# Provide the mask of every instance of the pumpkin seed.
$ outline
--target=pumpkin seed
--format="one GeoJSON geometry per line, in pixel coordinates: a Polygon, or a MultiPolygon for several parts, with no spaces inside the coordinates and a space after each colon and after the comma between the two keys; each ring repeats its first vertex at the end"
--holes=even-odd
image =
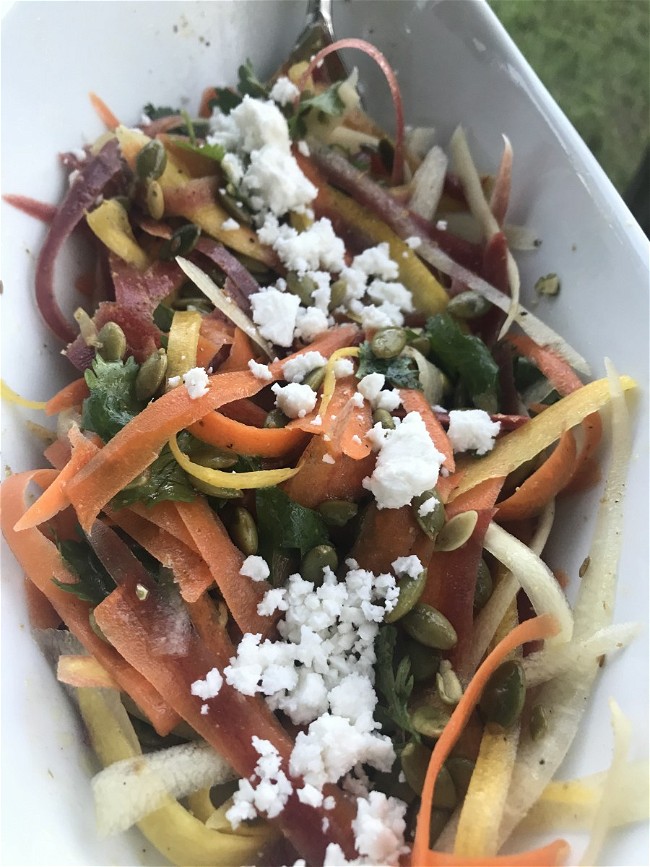
{"type": "Polygon", "coordinates": [[[301,303],[305,306],[309,306],[313,304],[312,295],[317,286],[316,282],[310,277],[305,274],[300,275],[291,271],[286,274],[286,282],[288,291],[299,297],[301,303]]]}
{"type": "Polygon", "coordinates": [[[256,554],[258,549],[258,531],[253,516],[248,510],[241,506],[237,506],[234,510],[234,514],[229,528],[231,538],[244,555],[248,556],[256,554]]]}
{"type": "Polygon", "coordinates": [[[458,796],[453,779],[446,765],[443,765],[436,780],[433,796],[432,806],[441,809],[454,809],[458,801],[458,796]]]}
{"type": "Polygon", "coordinates": [[[460,682],[449,661],[444,659],[440,662],[439,671],[436,676],[436,686],[439,697],[446,704],[450,706],[456,706],[462,697],[463,691],[460,682]]]}
{"type": "Polygon", "coordinates": [[[467,320],[471,320],[479,317],[485,314],[490,308],[490,302],[485,298],[472,290],[468,290],[458,294],[450,300],[447,306],[447,312],[456,318],[467,320]]]}
{"type": "Polygon", "coordinates": [[[146,144],[139,152],[136,157],[135,166],[135,171],[138,178],[143,181],[152,180],[157,180],[163,173],[167,164],[167,153],[161,141],[154,139],[146,144]]]}
{"type": "Polygon", "coordinates": [[[373,337],[371,341],[371,349],[374,355],[379,358],[388,359],[397,357],[402,351],[406,345],[407,341],[407,334],[404,328],[389,326],[378,330],[373,337]]]}
{"type": "Polygon", "coordinates": [[[424,737],[435,739],[440,737],[445,727],[448,723],[452,712],[450,707],[441,702],[438,696],[433,696],[427,704],[422,705],[411,714],[411,722],[415,730],[424,737]]]}
{"type": "Polygon", "coordinates": [[[79,307],[74,312],[73,317],[76,321],[79,327],[81,336],[86,346],[99,347],[98,330],[93,320],[83,308],[79,307]]]}
{"type": "Polygon", "coordinates": [[[457,795],[460,800],[463,800],[467,792],[473,772],[474,772],[475,764],[472,760],[461,756],[455,756],[448,759],[445,763],[445,765],[450,774],[455,786],[457,795]]]}
{"type": "Polygon", "coordinates": [[[411,673],[417,683],[431,678],[438,672],[441,656],[440,651],[432,648],[426,647],[408,636],[405,636],[405,653],[410,660],[411,666],[411,673]]]}
{"type": "Polygon", "coordinates": [[[442,650],[449,650],[457,644],[457,635],[453,626],[443,614],[431,606],[423,603],[417,603],[402,620],[402,626],[409,635],[417,641],[426,646],[442,650]]]}
{"type": "Polygon", "coordinates": [[[373,424],[380,423],[383,429],[395,429],[395,423],[390,413],[384,409],[376,409],[372,415],[373,424]]]}
{"type": "Polygon", "coordinates": [[[459,548],[468,541],[472,534],[476,525],[478,518],[478,513],[474,510],[470,510],[458,514],[445,523],[444,527],[440,530],[436,538],[435,545],[435,550],[440,551],[452,551],[459,548]]]}
{"type": "Polygon", "coordinates": [[[325,501],[318,506],[318,510],[327,526],[342,527],[358,514],[358,504],[345,500],[331,500],[325,501]]]}
{"type": "Polygon", "coordinates": [[[242,490],[236,489],[226,488],[214,485],[192,476],[190,476],[189,481],[195,489],[208,496],[220,499],[234,499],[241,498],[243,494],[242,490]]]}
{"type": "Polygon", "coordinates": [[[157,180],[147,180],[145,189],[147,211],[154,220],[159,220],[163,217],[165,208],[163,189],[157,180]]]}
{"type": "Polygon", "coordinates": [[[523,666],[519,660],[508,660],[499,666],[490,678],[484,689],[479,705],[482,714],[485,721],[504,728],[509,728],[517,721],[523,708],[526,692],[525,676],[523,666]]]}
{"type": "Polygon", "coordinates": [[[445,521],[445,509],[435,490],[428,490],[412,500],[412,511],[420,527],[423,531],[431,540],[435,540],[438,534],[444,525],[445,521]],[[420,509],[424,503],[433,499],[433,508],[424,515],[420,515],[420,509]]]}
{"type": "Polygon", "coordinates": [[[306,553],[302,560],[300,571],[303,578],[313,583],[318,586],[322,583],[323,577],[323,571],[327,566],[334,572],[338,566],[338,556],[336,550],[331,545],[323,544],[314,547],[306,553]]]}
{"type": "Polygon", "coordinates": [[[269,412],[264,422],[264,428],[283,428],[289,423],[289,419],[279,408],[275,408],[269,412]]]}
{"type": "Polygon", "coordinates": [[[113,321],[109,321],[103,325],[96,336],[100,344],[99,352],[105,361],[117,361],[122,359],[126,353],[127,345],[126,337],[121,327],[113,321]]]}
{"type": "Polygon", "coordinates": [[[533,741],[541,740],[546,734],[548,727],[548,721],[547,714],[543,706],[539,705],[535,705],[531,711],[529,725],[530,734],[533,741]]]}
{"type": "Polygon", "coordinates": [[[236,454],[227,450],[201,443],[202,444],[196,444],[189,449],[189,454],[194,463],[207,468],[221,470],[230,468],[236,464],[239,458],[236,454]]]}
{"type": "Polygon", "coordinates": [[[201,228],[192,223],[188,223],[181,226],[174,231],[171,237],[163,246],[160,254],[161,258],[168,259],[172,259],[178,256],[186,256],[193,250],[201,235],[201,228]]]}
{"type": "Polygon", "coordinates": [[[346,283],[342,280],[338,280],[330,285],[330,300],[328,306],[329,312],[332,312],[344,303],[347,292],[347,288],[346,283]]]}
{"type": "Polygon", "coordinates": [[[421,794],[424,784],[427,770],[432,751],[423,744],[410,741],[402,750],[400,756],[401,767],[407,782],[416,794],[421,794]]]}
{"type": "Polygon", "coordinates": [[[415,337],[409,341],[409,345],[426,357],[430,354],[431,348],[429,338],[422,334],[415,337]]]}
{"type": "Polygon", "coordinates": [[[135,390],[136,398],[141,401],[147,400],[154,396],[164,381],[168,362],[167,356],[164,349],[161,348],[152,354],[144,361],[139,370],[135,382],[135,390]]]}
{"type": "Polygon", "coordinates": [[[240,224],[250,225],[252,221],[252,216],[242,202],[228,192],[219,190],[219,198],[221,203],[228,214],[240,224]]]}
{"type": "Polygon", "coordinates": [[[313,391],[317,392],[324,380],[326,371],[326,366],[322,366],[309,372],[303,379],[303,384],[308,385],[312,388],[313,391]]]}
{"type": "Polygon", "coordinates": [[[388,623],[393,623],[405,616],[415,606],[423,591],[426,583],[427,575],[427,570],[425,569],[415,578],[409,575],[402,576],[399,580],[399,594],[396,605],[391,611],[386,613],[384,621],[388,623]]]}
{"type": "Polygon", "coordinates": [[[473,605],[474,613],[478,613],[485,605],[492,595],[493,585],[492,576],[485,560],[481,559],[479,565],[477,575],[473,605]]]}
{"type": "Polygon", "coordinates": [[[432,808],[429,823],[429,844],[430,848],[433,848],[443,830],[449,821],[450,811],[437,808],[432,808]]]}

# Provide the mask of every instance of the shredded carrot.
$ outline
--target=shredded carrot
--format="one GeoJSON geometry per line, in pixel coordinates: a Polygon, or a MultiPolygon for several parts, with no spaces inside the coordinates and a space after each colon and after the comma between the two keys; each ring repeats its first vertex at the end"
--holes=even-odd
{"type": "Polygon", "coordinates": [[[556,867],[565,863],[570,851],[570,846],[564,840],[558,839],[543,847],[515,854],[481,858],[431,851],[427,851],[418,856],[418,860],[411,859],[412,867],[556,867]]]}
{"type": "Polygon", "coordinates": [[[238,454],[268,457],[282,457],[301,447],[306,442],[306,433],[296,428],[260,428],[237,421],[215,411],[210,413],[187,429],[199,440],[217,447],[232,449],[238,454]]]}
{"type": "Polygon", "coordinates": [[[571,368],[569,364],[547,347],[543,347],[534,342],[528,335],[521,334],[517,335],[508,334],[505,338],[519,353],[534,362],[534,363],[560,394],[564,396],[582,387],[583,383],[571,368]]]}
{"type": "Polygon", "coordinates": [[[203,92],[201,98],[198,116],[202,118],[210,118],[212,114],[211,101],[215,99],[217,95],[217,90],[213,87],[206,87],[203,92]]]}
{"type": "MultiPolygon", "coordinates": [[[[477,670],[434,748],[429,764],[422,793],[421,806],[418,815],[411,864],[415,867],[426,865],[463,865],[471,863],[466,859],[455,856],[432,852],[429,848],[429,825],[435,784],[440,770],[477,704],[490,677],[513,649],[527,642],[551,637],[557,634],[559,628],[556,620],[550,615],[543,615],[524,622],[502,639],[477,670]]],[[[558,864],[558,857],[566,854],[565,843],[557,841],[544,849],[512,856],[505,856],[475,861],[476,865],[536,865],[558,864]]]]}
{"type": "Polygon", "coordinates": [[[603,428],[601,416],[596,412],[586,417],[582,422],[583,442],[575,464],[572,476],[562,490],[562,494],[571,494],[581,490],[598,480],[599,472],[596,461],[596,451],[601,440],[603,428]]]}
{"type": "Polygon", "coordinates": [[[90,91],[89,96],[92,105],[98,115],[107,128],[114,131],[120,125],[120,121],[108,107],[102,99],[94,93],[90,91]]]}
{"type": "Polygon", "coordinates": [[[150,506],[146,506],[140,503],[135,503],[129,507],[129,511],[165,530],[168,533],[181,542],[194,553],[198,553],[198,549],[192,537],[181,518],[174,502],[170,501],[162,501],[150,506]]]}
{"type": "Polygon", "coordinates": [[[89,396],[89,390],[85,379],[82,377],[68,384],[53,396],[45,405],[45,411],[46,415],[51,416],[59,413],[64,410],[81,405],[84,399],[89,396]]]}
{"type": "Polygon", "coordinates": [[[221,365],[219,369],[220,373],[235,371],[247,370],[249,361],[254,359],[255,355],[252,344],[248,336],[239,328],[235,328],[233,340],[229,356],[221,365]]]}
{"type": "Polygon", "coordinates": [[[56,477],[57,470],[38,470],[12,475],[5,480],[2,486],[2,510],[0,518],[3,533],[14,555],[29,578],[47,598],[71,632],[82,644],[113,676],[123,690],[128,693],[147,715],[160,735],[168,734],[180,719],[150,683],[129,665],[112,646],[97,636],[90,625],[89,617],[90,605],[72,594],[61,589],[52,581],[53,577],[64,583],[75,583],[76,578],[65,565],[55,544],[34,527],[20,532],[15,532],[14,527],[26,510],[25,500],[30,481],[44,487],[56,477]]]}
{"type": "Polygon", "coordinates": [[[400,395],[404,409],[408,412],[414,411],[420,414],[425,424],[428,433],[435,447],[445,458],[443,465],[450,472],[454,472],[455,466],[452,447],[445,431],[424,395],[422,391],[411,389],[400,389],[400,395]]]}

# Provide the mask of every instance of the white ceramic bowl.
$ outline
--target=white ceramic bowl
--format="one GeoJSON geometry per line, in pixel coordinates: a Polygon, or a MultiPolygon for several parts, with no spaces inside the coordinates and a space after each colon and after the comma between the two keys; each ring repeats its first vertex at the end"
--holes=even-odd
{"type": "MultiPolygon", "coordinates": [[[[512,139],[515,156],[510,220],[532,225],[544,241],[539,251],[519,256],[526,302],[531,303],[535,279],[553,270],[561,276],[561,296],[541,303],[537,312],[584,354],[600,377],[605,354],[642,385],[636,404],[636,440],[626,505],[626,524],[616,619],[644,621],[645,629],[635,644],[605,666],[566,774],[600,771],[610,762],[611,742],[606,701],[613,694],[634,724],[633,756],[648,754],[648,463],[647,450],[648,244],[597,163],[483,2],[361,2],[335,3],[335,25],[338,36],[360,35],[378,44],[398,70],[410,124],[435,124],[443,145],[458,122],[464,124],[477,161],[484,170],[495,170],[503,132],[512,139]]],[[[94,139],[103,129],[88,101],[88,91],[96,91],[125,123],[136,123],[146,102],[196,107],[203,86],[233,82],[239,62],[249,56],[263,76],[282,60],[303,25],[304,2],[26,2],[14,4],[2,21],[2,190],[55,203],[66,186],[56,153],[94,139]]],[[[73,713],[30,636],[22,594],[20,571],[3,547],[2,616],[2,862],[9,865],[159,864],[160,860],[137,832],[106,841],[96,839],[88,778],[92,764],[73,713]]],[[[2,203],[2,377],[21,394],[38,399],[48,397],[71,373],[57,342],[48,335],[33,304],[32,291],[35,257],[45,234],[44,226],[2,203]]],[[[588,549],[596,493],[566,515],[552,550],[552,562],[574,576],[588,549]]],[[[41,461],[39,442],[24,429],[24,418],[42,421],[40,414],[2,405],[3,464],[17,472],[41,461]]],[[[636,827],[612,835],[602,855],[602,865],[647,865],[648,828],[636,827]]],[[[361,69],[367,105],[387,124],[392,123],[386,84],[368,62],[349,55],[361,69]]],[[[62,292],[76,264],[71,259],[58,276],[62,292]]]]}

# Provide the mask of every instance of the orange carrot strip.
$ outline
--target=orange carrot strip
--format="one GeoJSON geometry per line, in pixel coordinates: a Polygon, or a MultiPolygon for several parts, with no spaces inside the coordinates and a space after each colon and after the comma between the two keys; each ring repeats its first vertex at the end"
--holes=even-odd
{"type": "Polygon", "coordinates": [[[377,574],[390,572],[392,563],[397,557],[413,554],[416,543],[423,535],[410,507],[406,506],[398,509],[385,509],[379,510],[373,501],[364,513],[357,538],[350,552],[350,556],[359,563],[361,567],[377,574]]]}
{"type": "Polygon", "coordinates": [[[238,454],[268,457],[281,457],[305,444],[306,436],[301,430],[284,428],[260,428],[241,423],[218,412],[212,412],[188,428],[195,437],[214,446],[231,449],[238,454]]]}
{"type": "Polygon", "coordinates": [[[292,499],[309,508],[315,508],[325,499],[346,499],[358,502],[364,492],[362,484],[363,479],[372,473],[376,457],[372,454],[358,461],[343,454],[333,459],[333,463],[327,462],[333,457],[328,450],[328,443],[321,437],[313,437],[301,457],[302,471],[281,486],[292,499]]]}
{"type": "Polygon", "coordinates": [[[602,437],[603,426],[600,414],[596,412],[586,417],[582,422],[583,442],[575,464],[572,476],[562,489],[562,494],[571,494],[588,487],[591,482],[598,481],[598,468],[595,463],[596,451],[602,437]]]}
{"type": "Polygon", "coordinates": [[[203,92],[201,98],[198,116],[202,118],[210,118],[212,114],[212,109],[209,103],[218,96],[215,87],[206,87],[203,92]]]}
{"type": "Polygon", "coordinates": [[[70,429],[68,434],[72,448],[71,458],[58,474],[56,479],[21,517],[14,529],[19,531],[40,525],[70,505],[69,499],[66,492],[66,485],[71,478],[92,459],[99,449],[97,443],[83,436],[76,425],[70,429]]]}
{"type": "Polygon", "coordinates": [[[104,124],[111,130],[115,130],[120,124],[119,120],[108,107],[102,99],[94,93],[90,91],[89,96],[90,100],[93,107],[104,124]]]}
{"type": "Polygon", "coordinates": [[[428,851],[419,856],[420,860],[411,862],[414,867],[557,867],[565,863],[571,849],[565,840],[558,839],[545,846],[512,855],[497,856],[481,858],[432,851],[428,851]]]}
{"type": "Polygon", "coordinates": [[[563,488],[572,477],[575,468],[577,451],[575,439],[572,431],[566,431],[561,437],[556,447],[547,460],[522,483],[514,493],[497,505],[497,520],[502,521],[519,520],[537,516],[548,502],[563,488]]]}
{"type": "Polygon", "coordinates": [[[175,580],[178,584],[182,598],[189,603],[199,598],[214,582],[213,576],[206,564],[200,557],[172,535],[152,522],[125,510],[108,512],[113,522],[128,533],[132,538],[163,565],[172,570],[175,580]]]}
{"type": "Polygon", "coordinates": [[[80,405],[85,398],[89,396],[89,389],[83,377],[73,381],[64,387],[58,392],[46,403],[45,412],[48,416],[54,415],[64,410],[80,405]]]}
{"type": "Polygon", "coordinates": [[[219,411],[224,415],[244,424],[256,427],[263,427],[268,412],[249,399],[241,399],[223,406],[219,411]]]}
{"type": "Polygon", "coordinates": [[[119,685],[105,668],[92,656],[68,655],[61,655],[57,662],[57,681],[76,687],[93,687],[119,689],[119,685]]]}
{"type": "Polygon", "coordinates": [[[273,622],[270,618],[257,614],[257,608],[269,586],[266,582],[254,582],[239,574],[244,559],[242,554],[233,543],[220,520],[208,505],[206,500],[201,497],[190,503],[178,502],[174,504],[180,516],[191,535],[200,553],[218,586],[235,621],[243,632],[261,633],[265,636],[273,626],[273,622]]]}
{"type": "Polygon", "coordinates": [[[135,503],[128,507],[131,512],[159,527],[181,542],[194,553],[198,553],[198,549],[191,535],[180,517],[173,502],[163,501],[150,506],[139,503],[135,503]]]}
{"type": "Polygon", "coordinates": [[[43,455],[55,469],[60,470],[67,464],[71,456],[71,447],[68,439],[57,439],[45,448],[43,455]]]}
{"type": "Polygon", "coordinates": [[[55,578],[66,583],[75,583],[76,578],[65,565],[56,546],[35,527],[17,533],[13,528],[27,508],[25,498],[30,481],[44,486],[57,476],[55,470],[36,470],[9,476],[2,485],[2,510],[0,518],[3,533],[14,555],[28,577],[47,598],[68,628],[89,652],[110,672],[123,690],[128,693],[146,714],[159,734],[167,735],[179,720],[177,714],[170,708],[150,682],[132,668],[112,646],[97,636],[89,624],[90,605],[74,595],[59,588],[51,579],[55,578]]]}
{"type": "Polygon", "coordinates": [[[61,623],[61,618],[53,607],[49,600],[35,584],[30,579],[26,577],[24,581],[25,596],[29,620],[33,629],[41,629],[58,628],[61,623]]]}
{"type": "MultiPolygon", "coordinates": [[[[513,649],[527,642],[548,638],[557,634],[559,629],[557,621],[550,615],[542,615],[520,624],[502,639],[477,670],[435,746],[429,764],[422,793],[421,805],[418,816],[411,862],[413,866],[442,864],[461,865],[468,863],[464,856],[454,861],[434,860],[442,853],[434,853],[428,848],[429,826],[435,784],[440,770],[477,704],[490,677],[513,649]]],[[[529,853],[521,853],[516,861],[503,859],[477,860],[476,864],[544,864],[557,862],[535,861],[528,860],[529,853]]],[[[443,856],[450,859],[456,856],[443,856]]]]}
{"type": "Polygon", "coordinates": [[[569,364],[547,347],[543,347],[534,342],[528,335],[515,335],[509,334],[504,337],[519,353],[533,361],[558,392],[564,396],[582,387],[582,383],[569,364]]]}
{"type": "Polygon", "coordinates": [[[407,412],[415,411],[421,415],[433,444],[440,453],[446,457],[443,464],[450,472],[454,472],[455,466],[452,447],[445,431],[422,392],[415,389],[400,389],[400,396],[404,407],[407,412]]]}
{"type": "Polygon", "coordinates": [[[484,480],[461,494],[446,506],[446,517],[449,519],[462,512],[473,509],[477,510],[484,509],[488,509],[493,507],[499,494],[505,480],[503,477],[495,477],[484,480]]]}
{"type": "Polygon", "coordinates": [[[239,328],[235,328],[234,336],[229,357],[219,366],[219,373],[234,371],[248,370],[248,361],[254,359],[255,355],[251,341],[245,333],[239,328]]]}

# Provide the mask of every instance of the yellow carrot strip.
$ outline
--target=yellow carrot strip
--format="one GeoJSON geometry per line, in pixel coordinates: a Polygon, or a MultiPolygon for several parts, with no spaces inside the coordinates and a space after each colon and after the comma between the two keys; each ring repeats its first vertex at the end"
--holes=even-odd
{"type": "Polygon", "coordinates": [[[93,233],[116,255],[139,270],[146,270],[150,263],[149,258],[145,252],[136,241],[125,208],[115,199],[106,199],[97,208],[86,214],[86,220],[93,233]]]}
{"type": "Polygon", "coordinates": [[[338,359],[348,357],[359,357],[359,347],[343,347],[333,352],[330,356],[327,362],[325,376],[323,382],[323,390],[319,412],[320,416],[324,417],[328,406],[334,392],[336,380],[334,369],[335,363],[338,359]]]}
{"type": "MultiPolygon", "coordinates": [[[[497,441],[494,448],[487,456],[468,465],[457,487],[450,496],[450,500],[488,478],[506,476],[527,460],[531,459],[558,439],[564,431],[571,429],[589,415],[603,408],[611,400],[608,380],[604,378],[592,382],[566,396],[526,424],[497,441]]],[[[635,381],[628,376],[620,376],[621,390],[626,391],[636,387],[635,381]]]]}
{"type": "Polygon", "coordinates": [[[167,351],[168,365],[166,375],[168,379],[177,376],[181,376],[197,366],[197,350],[202,318],[201,314],[195,311],[175,311],[169,333],[167,351]]]}
{"type": "Polygon", "coordinates": [[[294,468],[287,468],[237,473],[211,469],[199,465],[191,461],[186,455],[182,453],[177,443],[176,436],[172,436],[168,443],[174,457],[181,467],[191,476],[209,484],[219,487],[233,489],[250,489],[267,487],[279,484],[295,476],[301,469],[300,465],[294,468]]]}
{"type": "Polygon", "coordinates": [[[30,409],[44,410],[46,406],[46,402],[36,401],[30,400],[22,397],[9,387],[4,380],[0,379],[0,396],[2,400],[30,409]]]}
{"type": "Polygon", "coordinates": [[[119,690],[119,686],[106,669],[95,659],[91,656],[71,655],[61,655],[57,662],[57,678],[60,682],[77,687],[92,687],[109,688],[119,690]]]}

